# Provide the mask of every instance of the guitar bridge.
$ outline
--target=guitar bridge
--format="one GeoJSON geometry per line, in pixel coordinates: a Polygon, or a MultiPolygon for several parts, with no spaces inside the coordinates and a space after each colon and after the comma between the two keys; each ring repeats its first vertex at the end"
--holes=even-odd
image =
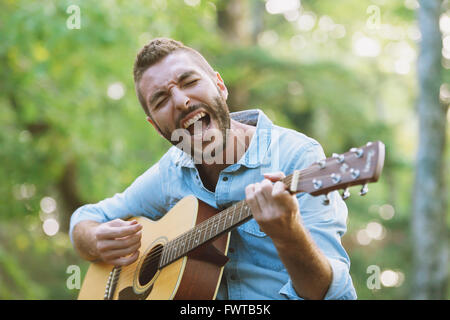
{"type": "Polygon", "coordinates": [[[114,294],[117,284],[121,271],[121,267],[114,267],[110,273],[105,289],[104,300],[112,300],[114,295],[114,294]]]}

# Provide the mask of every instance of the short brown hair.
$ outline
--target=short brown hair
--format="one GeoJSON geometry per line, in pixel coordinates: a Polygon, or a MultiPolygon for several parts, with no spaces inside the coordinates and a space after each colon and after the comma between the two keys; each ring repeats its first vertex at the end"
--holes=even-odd
{"type": "Polygon", "coordinates": [[[185,51],[191,54],[200,64],[207,73],[214,76],[214,71],[209,64],[200,53],[178,41],[168,38],[155,38],[142,48],[137,55],[134,65],[133,73],[136,91],[139,100],[146,114],[150,116],[144,97],[141,94],[139,88],[139,83],[144,72],[150,67],[176,51],[185,51]]]}

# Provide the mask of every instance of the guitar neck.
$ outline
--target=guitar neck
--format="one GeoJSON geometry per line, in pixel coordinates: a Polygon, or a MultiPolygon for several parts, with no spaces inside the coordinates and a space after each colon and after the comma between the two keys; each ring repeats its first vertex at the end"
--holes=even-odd
{"type": "MultiPolygon", "coordinates": [[[[159,266],[161,268],[186,255],[186,254],[202,245],[215,239],[219,236],[228,232],[252,218],[252,213],[245,200],[242,200],[206,220],[174,239],[168,242],[164,247],[159,266]]],[[[293,175],[291,175],[281,180],[285,185],[289,186],[293,175]]]]}

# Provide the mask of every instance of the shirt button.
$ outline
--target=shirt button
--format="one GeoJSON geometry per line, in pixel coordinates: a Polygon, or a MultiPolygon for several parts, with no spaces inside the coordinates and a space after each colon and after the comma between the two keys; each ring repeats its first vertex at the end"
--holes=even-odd
{"type": "Polygon", "coordinates": [[[233,281],[236,281],[237,279],[238,278],[234,275],[231,275],[230,279],[233,281]]]}
{"type": "Polygon", "coordinates": [[[228,177],[226,176],[222,178],[223,181],[227,181],[228,179],[228,177]]]}
{"type": "Polygon", "coordinates": [[[232,253],[234,253],[235,249],[234,251],[234,248],[229,248],[229,252],[232,253]]]}

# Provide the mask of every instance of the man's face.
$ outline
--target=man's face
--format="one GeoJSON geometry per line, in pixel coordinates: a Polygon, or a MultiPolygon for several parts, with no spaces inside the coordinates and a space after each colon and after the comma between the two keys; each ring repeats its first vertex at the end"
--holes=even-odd
{"type": "Polygon", "coordinates": [[[225,141],[226,131],[230,126],[230,120],[228,108],[226,104],[227,90],[220,76],[216,73],[214,78],[202,68],[201,63],[192,57],[190,53],[180,51],[169,55],[156,64],[148,68],[144,73],[139,84],[140,91],[145,100],[151,116],[149,120],[162,135],[174,145],[178,142],[171,139],[175,130],[188,130],[191,139],[202,139],[202,149],[210,142],[203,139],[208,131],[214,130],[222,132],[222,141],[225,141]]]}

